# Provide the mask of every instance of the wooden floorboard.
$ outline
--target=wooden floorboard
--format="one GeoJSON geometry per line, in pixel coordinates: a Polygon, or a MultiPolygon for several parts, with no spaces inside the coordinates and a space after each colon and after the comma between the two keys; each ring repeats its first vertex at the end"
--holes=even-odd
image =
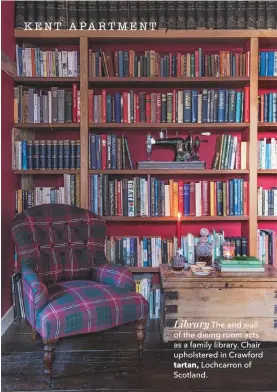
{"type": "Polygon", "coordinates": [[[187,379],[177,380],[173,378],[173,344],[161,342],[157,322],[153,321],[149,322],[145,347],[145,354],[142,362],[137,359],[136,343],[133,323],[100,333],[66,338],[61,340],[57,345],[54,367],[54,378],[53,385],[49,385],[44,379],[43,370],[43,344],[39,337],[34,343],[30,336],[30,327],[26,321],[14,323],[2,337],[2,387],[3,391],[21,392],[25,391],[32,392],[38,391],[101,392],[156,392],[160,391],[181,392],[277,392],[277,343],[263,343],[264,359],[254,359],[252,370],[209,370],[209,379],[199,380],[187,379]]]}

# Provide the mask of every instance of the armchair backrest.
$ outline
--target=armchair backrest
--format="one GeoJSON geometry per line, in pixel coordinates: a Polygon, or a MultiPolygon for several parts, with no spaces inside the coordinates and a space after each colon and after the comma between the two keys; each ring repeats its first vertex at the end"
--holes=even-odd
{"type": "Polygon", "coordinates": [[[46,204],[28,209],[16,216],[13,221],[12,230],[12,236],[15,243],[18,256],[19,265],[30,265],[39,275],[42,280],[48,284],[69,280],[78,279],[86,279],[90,277],[93,265],[98,265],[106,261],[104,250],[106,230],[106,224],[100,217],[84,209],[68,205],[54,204],[46,204]]]}

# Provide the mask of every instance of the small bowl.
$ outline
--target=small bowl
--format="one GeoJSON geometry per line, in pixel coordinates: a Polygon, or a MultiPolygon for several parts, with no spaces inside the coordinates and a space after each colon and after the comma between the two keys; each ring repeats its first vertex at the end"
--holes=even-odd
{"type": "Polygon", "coordinates": [[[201,268],[205,267],[207,263],[205,262],[196,262],[196,266],[200,268],[201,268]]]}

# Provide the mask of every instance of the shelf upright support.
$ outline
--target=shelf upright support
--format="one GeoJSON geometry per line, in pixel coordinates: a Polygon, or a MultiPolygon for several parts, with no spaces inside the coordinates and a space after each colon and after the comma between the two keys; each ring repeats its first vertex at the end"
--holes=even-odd
{"type": "Polygon", "coordinates": [[[88,209],[88,37],[80,37],[80,147],[81,151],[80,156],[80,200],[82,208],[88,209]]]}
{"type": "Polygon", "coordinates": [[[259,52],[258,38],[250,38],[250,117],[249,140],[249,190],[248,200],[249,212],[249,227],[248,231],[249,235],[249,253],[252,257],[257,255],[257,227],[258,229],[257,220],[257,136],[258,114],[258,50],[259,52]]]}

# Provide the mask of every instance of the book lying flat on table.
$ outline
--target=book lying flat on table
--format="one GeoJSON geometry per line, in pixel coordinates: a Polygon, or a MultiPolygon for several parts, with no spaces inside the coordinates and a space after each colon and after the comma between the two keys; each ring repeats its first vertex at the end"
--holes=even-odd
{"type": "Polygon", "coordinates": [[[225,259],[221,256],[215,263],[216,268],[220,270],[222,272],[264,272],[264,262],[255,257],[247,256],[242,256],[229,260],[225,259]]]}

